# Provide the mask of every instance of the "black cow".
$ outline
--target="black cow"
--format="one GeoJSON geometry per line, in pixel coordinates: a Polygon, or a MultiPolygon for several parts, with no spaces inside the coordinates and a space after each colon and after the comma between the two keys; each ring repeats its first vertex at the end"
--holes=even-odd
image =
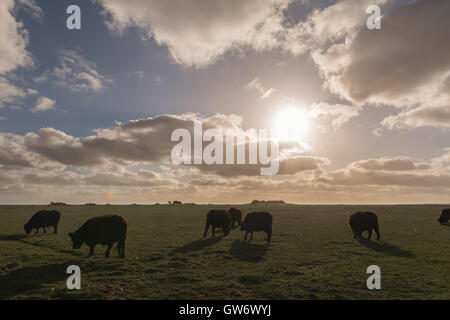
{"type": "Polygon", "coordinates": [[[449,226],[450,214],[450,209],[443,209],[439,218],[437,219],[440,224],[443,225],[449,226]]]}
{"type": "Polygon", "coordinates": [[[267,240],[268,244],[271,240],[272,230],[272,215],[267,212],[252,212],[247,214],[241,226],[241,231],[245,231],[245,235],[244,240],[245,242],[247,240],[247,236],[250,231],[251,235],[250,242],[253,238],[253,232],[258,231],[262,231],[267,233],[267,240]]]}
{"type": "Polygon", "coordinates": [[[229,209],[229,213],[231,214],[232,220],[232,227],[234,227],[236,222],[239,226],[242,224],[242,211],[239,209],[237,209],[233,207],[229,209]]]}
{"type": "Polygon", "coordinates": [[[28,223],[24,224],[24,229],[26,233],[30,233],[33,229],[37,229],[35,233],[38,233],[39,229],[43,228],[45,234],[46,232],[46,227],[53,226],[55,235],[57,233],[58,225],[60,219],[61,213],[57,211],[52,210],[52,211],[43,210],[34,214],[28,223]]]}
{"type": "Polygon", "coordinates": [[[124,258],[125,256],[125,244],[127,229],[127,220],[121,216],[115,215],[109,215],[107,216],[95,217],[88,220],[76,231],[72,233],[69,233],[73,244],[73,249],[79,249],[84,242],[90,249],[89,257],[94,254],[94,249],[97,244],[108,245],[108,247],[104,257],[108,258],[109,256],[110,250],[114,243],[117,242],[117,249],[119,257],[124,258]]]}
{"type": "Polygon", "coordinates": [[[230,213],[224,210],[210,210],[207,215],[206,223],[205,228],[204,235],[203,237],[205,238],[207,233],[210,226],[212,227],[212,236],[215,237],[215,229],[218,228],[222,228],[225,236],[229,234],[230,229],[232,220],[231,215],[230,213]]]}
{"type": "Polygon", "coordinates": [[[377,235],[377,240],[380,240],[380,235],[378,222],[378,218],[376,214],[371,212],[357,212],[350,215],[349,220],[349,225],[354,234],[354,238],[362,238],[362,232],[367,231],[368,233],[368,238],[370,241],[372,234],[373,229],[377,235]]]}

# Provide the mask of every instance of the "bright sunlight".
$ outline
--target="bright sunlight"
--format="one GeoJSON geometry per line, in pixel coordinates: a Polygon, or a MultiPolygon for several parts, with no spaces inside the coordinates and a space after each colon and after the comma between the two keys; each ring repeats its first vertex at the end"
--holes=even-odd
{"type": "Polygon", "coordinates": [[[310,131],[311,127],[311,119],[308,112],[306,108],[292,105],[283,108],[275,117],[273,127],[275,136],[281,141],[298,141],[305,138],[310,131]]]}

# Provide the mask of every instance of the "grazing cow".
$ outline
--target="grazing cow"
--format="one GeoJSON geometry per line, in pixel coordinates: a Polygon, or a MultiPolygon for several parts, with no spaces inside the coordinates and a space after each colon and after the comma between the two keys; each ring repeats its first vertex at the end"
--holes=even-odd
{"type": "Polygon", "coordinates": [[[215,229],[218,228],[222,228],[225,236],[227,236],[229,233],[231,225],[232,218],[230,213],[224,210],[210,210],[207,215],[206,225],[205,228],[204,235],[203,237],[205,238],[208,231],[210,225],[212,228],[212,236],[215,237],[215,229]]]}
{"type": "Polygon", "coordinates": [[[229,210],[230,215],[231,214],[232,222],[232,226],[233,228],[236,222],[239,226],[242,224],[242,211],[239,209],[237,209],[233,207],[229,210]]]}
{"type": "Polygon", "coordinates": [[[251,234],[250,242],[253,238],[253,232],[258,231],[263,231],[267,233],[267,240],[268,244],[271,240],[272,230],[272,214],[265,212],[252,212],[247,214],[241,226],[241,231],[245,231],[245,236],[244,241],[246,241],[249,231],[251,234]]]}
{"type": "Polygon", "coordinates": [[[373,229],[377,235],[377,240],[380,240],[380,235],[377,215],[371,212],[357,212],[350,215],[349,220],[349,225],[354,235],[354,238],[361,238],[363,232],[368,230],[368,238],[370,241],[372,234],[373,229]]]}
{"type": "Polygon", "coordinates": [[[95,217],[88,220],[76,231],[72,233],[69,233],[73,244],[73,249],[79,249],[84,242],[90,249],[89,257],[94,254],[94,249],[97,244],[106,245],[108,246],[105,254],[105,258],[109,258],[110,250],[114,243],[117,242],[117,250],[119,257],[124,258],[125,256],[125,244],[127,229],[127,220],[121,216],[115,215],[109,215],[107,216],[95,217]]]}
{"type": "Polygon", "coordinates": [[[449,226],[450,214],[450,209],[443,209],[439,218],[437,219],[440,224],[443,225],[449,226]]]}
{"type": "Polygon", "coordinates": [[[55,235],[57,233],[58,225],[60,219],[61,213],[57,211],[51,211],[43,210],[38,212],[33,215],[29,222],[24,225],[24,229],[26,233],[30,233],[33,229],[37,229],[35,233],[38,233],[39,229],[43,228],[45,234],[46,232],[46,227],[53,226],[55,235]]]}

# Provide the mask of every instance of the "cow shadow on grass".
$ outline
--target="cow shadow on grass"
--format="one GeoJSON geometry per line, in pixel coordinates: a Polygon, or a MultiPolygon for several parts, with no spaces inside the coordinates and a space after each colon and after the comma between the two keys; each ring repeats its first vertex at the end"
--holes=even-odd
{"type": "Polygon", "coordinates": [[[82,255],[82,254],[73,250],[66,249],[62,249],[40,242],[35,242],[27,241],[27,239],[31,239],[35,238],[44,237],[48,235],[50,236],[50,234],[35,234],[31,235],[25,234],[16,234],[12,235],[0,235],[0,241],[16,241],[20,243],[32,246],[53,250],[59,253],[61,253],[70,254],[74,256],[78,256],[82,255]]]}
{"type": "Polygon", "coordinates": [[[0,235],[0,241],[20,241],[28,237],[30,237],[26,234],[15,234],[13,235],[0,235]]]}
{"type": "Polygon", "coordinates": [[[365,239],[359,239],[359,243],[366,247],[375,251],[380,252],[394,256],[401,257],[410,258],[414,258],[415,256],[412,252],[407,250],[401,249],[395,246],[390,244],[383,241],[373,241],[365,239]]]}
{"type": "Polygon", "coordinates": [[[27,267],[15,270],[0,277],[0,300],[8,299],[18,295],[30,293],[36,290],[42,289],[43,285],[57,282],[65,280],[67,276],[66,271],[68,263],[61,263],[59,264],[43,265],[36,267],[27,267]]]}
{"type": "Polygon", "coordinates": [[[221,241],[222,237],[214,237],[216,238],[212,238],[202,239],[196,240],[181,247],[177,248],[172,252],[174,253],[186,253],[201,250],[210,246],[216,244],[221,241]]]}
{"type": "Polygon", "coordinates": [[[244,242],[240,240],[234,240],[230,249],[229,252],[232,256],[240,260],[251,262],[256,262],[264,260],[270,244],[263,244],[265,245],[257,244],[253,244],[249,242],[244,242]]]}

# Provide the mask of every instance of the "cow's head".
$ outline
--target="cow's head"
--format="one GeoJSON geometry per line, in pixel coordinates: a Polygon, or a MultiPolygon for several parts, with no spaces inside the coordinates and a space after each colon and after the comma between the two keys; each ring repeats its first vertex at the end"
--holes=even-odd
{"type": "Polygon", "coordinates": [[[29,234],[32,230],[33,229],[32,226],[28,224],[24,224],[24,229],[27,234],[29,234]]]}
{"type": "Polygon", "coordinates": [[[79,249],[82,245],[84,241],[78,236],[74,233],[70,233],[67,235],[69,235],[72,241],[73,247],[73,249],[79,249]]]}

